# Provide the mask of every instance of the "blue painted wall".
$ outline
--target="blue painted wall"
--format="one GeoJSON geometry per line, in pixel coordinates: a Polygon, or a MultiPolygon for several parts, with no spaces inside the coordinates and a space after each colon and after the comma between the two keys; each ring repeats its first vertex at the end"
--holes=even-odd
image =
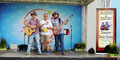
{"type": "MultiPolygon", "coordinates": [[[[23,32],[22,27],[25,25],[23,24],[25,15],[30,11],[34,9],[41,8],[41,9],[45,9],[48,11],[35,11],[38,13],[38,17],[37,18],[41,20],[43,18],[43,14],[49,11],[53,12],[56,11],[60,14],[60,17],[64,20],[66,20],[71,14],[75,14],[74,15],[70,20],[68,24],[69,25],[64,26],[64,28],[72,29],[70,28],[71,24],[73,29],[72,34],[73,34],[72,37],[72,47],[74,47],[74,44],[80,42],[81,42],[81,6],[66,5],[62,5],[46,4],[34,4],[26,3],[28,4],[20,3],[0,3],[0,38],[2,37],[6,39],[8,44],[8,48],[9,47],[11,43],[17,43],[19,45],[24,43],[24,30],[23,32]]],[[[65,47],[65,49],[70,49],[71,47],[71,35],[67,35],[67,37],[66,35],[64,41],[65,47]]],[[[27,18],[30,19],[31,16],[29,14],[27,18]]],[[[25,38],[25,39],[27,43],[27,35],[25,38]]],[[[49,16],[49,20],[51,16],[51,15],[50,13],[49,16]]],[[[53,44],[50,45],[53,46],[54,46],[54,42],[53,44]]]]}
{"type": "Polygon", "coordinates": [[[117,11],[116,12],[117,15],[116,16],[117,20],[116,18],[116,28],[117,26],[116,32],[117,36],[116,34],[116,42],[118,46],[120,43],[120,0],[111,0],[111,8],[116,8],[117,11]]]}

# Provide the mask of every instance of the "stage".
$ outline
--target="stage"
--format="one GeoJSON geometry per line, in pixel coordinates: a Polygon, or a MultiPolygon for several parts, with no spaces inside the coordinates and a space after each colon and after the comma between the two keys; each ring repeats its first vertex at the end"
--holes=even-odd
{"type": "Polygon", "coordinates": [[[107,60],[105,59],[110,60],[117,60],[117,58],[109,58],[105,56],[107,55],[93,54],[89,54],[86,52],[78,52],[70,51],[66,51],[67,55],[63,56],[64,55],[55,55],[55,53],[53,52],[50,53],[50,55],[44,55],[46,54],[40,55],[38,55],[36,51],[31,51],[31,55],[30,56],[26,56],[25,53],[25,51],[19,51],[19,52],[15,50],[6,50],[8,51],[4,51],[0,52],[0,60],[4,59],[7,60],[9,59],[12,60],[20,59],[25,60],[23,59],[27,60],[25,59],[30,60],[28,59],[32,60],[45,59],[54,60],[58,59],[56,60],[61,60],[62,58],[62,60],[66,59],[71,60],[73,59],[78,60],[78,59],[83,60],[107,60]]]}
{"type": "Polygon", "coordinates": [[[19,51],[19,52],[16,50],[12,50],[8,49],[10,50],[0,52],[0,57],[46,57],[44,58],[49,57],[54,57],[58,58],[62,57],[71,58],[94,58],[98,57],[105,58],[106,56],[107,55],[99,54],[89,54],[86,52],[76,52],[68,50],[66,51],[67,55],[64,55],[64,56],[60,54],[58,55],[55,54],[55,52],[50,52],[50,55],[42,54],[44,55],[38,55],[36,51],[31,51],[31,55],[30,56],[26,56],[25,53],[25,51],[19,51]]]}

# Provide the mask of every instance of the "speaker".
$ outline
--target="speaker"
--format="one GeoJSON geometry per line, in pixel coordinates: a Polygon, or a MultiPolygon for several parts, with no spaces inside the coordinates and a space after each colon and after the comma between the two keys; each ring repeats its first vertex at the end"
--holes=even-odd
{"type": "Polygon", "coordinates": [[[88,51],[89,54],[95,54],[95,50],[92,48],[91,47],[88,51]]]}
{"type": "Polygon", "coordinates": [[[19,47],[18,45],[18,51],[25,50],[26,51],[28,46],[23,44],[22,43],[19,47]]]}
{"type": "Polygon", "coordinates": [[[64,35],[69,35],[70,31],[69,29],[64,29],[64,35]]]}

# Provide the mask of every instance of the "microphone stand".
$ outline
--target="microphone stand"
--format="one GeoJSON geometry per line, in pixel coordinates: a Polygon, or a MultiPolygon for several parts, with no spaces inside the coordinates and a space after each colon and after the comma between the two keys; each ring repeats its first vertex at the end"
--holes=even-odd
{"type": "Polygon", "coordinates": [[[25,44],[25,32],[24,34],[24,46],[25,44]]]}
{"type": "Polygon", "coordinates": [[[70,26],[71,28],[71,50],[73,50],[72,47],[72,25],[70,26]]]}

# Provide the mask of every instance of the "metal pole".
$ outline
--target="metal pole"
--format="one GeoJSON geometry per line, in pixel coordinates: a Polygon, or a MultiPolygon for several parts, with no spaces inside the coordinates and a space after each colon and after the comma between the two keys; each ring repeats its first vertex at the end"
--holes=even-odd
{"type": "Polygon", "coordinates": [[[73,50],[72,47],[72,24],[71,27],[71,50],[73,50]]]}

